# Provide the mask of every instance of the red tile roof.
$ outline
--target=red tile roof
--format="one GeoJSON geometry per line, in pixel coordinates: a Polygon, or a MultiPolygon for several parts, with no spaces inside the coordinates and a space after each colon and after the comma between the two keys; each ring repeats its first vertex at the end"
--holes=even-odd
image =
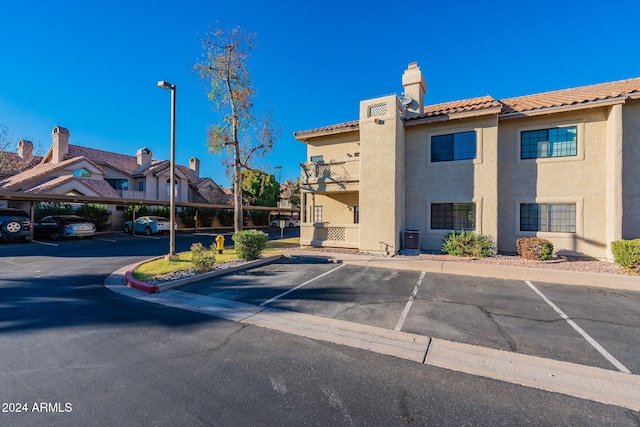
{"type": "Polygon", "coordinates": [[[0,151],[0,179],[14,175],[32,167],[39,163],[43,158],[40,156],[33,156],[30,162],[25,162],[17,153],[11,152],[0,151]]]}
{"type": "Polygon", "coordinates": [[[546,108],[575,105],[583,104],[595,101],[610,99],[627,96],[636,93],[640,93],[640,78],[630,79],[593,85],[567,89],[505,99],[501,101],[503,105],[502,114],[531,111],[546,108]]]}
{"type": "Polygon", "coordinates": [[[42,193],[46,194],[54,192],[53,190],[69,182],[77,181],[83,184],[89,188],[100,197],[115,199],[121,198],[120,196],[111,186],[107,181],[78,177],[70,175],[65,176],[60,176],[25,191],[25,193],[42,193]]]}
{"type": "MultiPolygon", "coordinates": [[[[449,116],[453,114],[483,110],[497,107],[501,107],[500,114],[523,113],[554,107],[559,107],[586,104],[596,101],[625,97],[634,94],[640,94],[640,78],[623,80],[548,92],[499,100],[486,96],[425,106],[422,115],[405,119],[407,121],[429,118],[449,116]]],[[[353,130],[357,131],[359,127],[359,120],[328,126],[293,133],[294,137],[315,136],[353,130]]]]}

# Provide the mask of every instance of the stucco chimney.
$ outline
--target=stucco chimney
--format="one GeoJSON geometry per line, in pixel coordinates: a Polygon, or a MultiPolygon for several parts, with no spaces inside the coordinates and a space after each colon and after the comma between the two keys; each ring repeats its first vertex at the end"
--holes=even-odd
{"type": "Polygon", "coordinates": [[[26,164],[30,163],[33,158],[33,142],[26,140],[19,140],[18,145],[18,155],[26,164]]]}
{"type": "Polygon", "coordinates": [[[424,96],[426,92],[426,83],[422,73],[416,61],[409,64],[402,77],[402,83],[404,87],[404,98],[403,103],[407,111],[407,116],[415,116],[423,114],[424,100],[424,96]]]}
{"type": "Polygon", "coordinates": [[[152,154],[151,150],[145,147],[144,148],[138,149],[136,154],[137,158],[137,163],[139,167],[139,169],[146,169],[150,167],[151,166],[152,158],[152,154]]]}
{"type": "Polygon", "coordinates": [[[194,170],[195,175],[199,178],[199,176],[200,162],[198,158],[192,157],[189,162],[189,167],[193,172],[194,170]]]}
{"type": "Polygon", "coordinates": [[[64,161],[69,151],[69,145],[68,141],[70,136],[69,132],[66,128],[59,126],[54,126],[52,133],[52,138],[53,142],[52,149],[52,158],[51,162],[54,164],[64,161]]]}

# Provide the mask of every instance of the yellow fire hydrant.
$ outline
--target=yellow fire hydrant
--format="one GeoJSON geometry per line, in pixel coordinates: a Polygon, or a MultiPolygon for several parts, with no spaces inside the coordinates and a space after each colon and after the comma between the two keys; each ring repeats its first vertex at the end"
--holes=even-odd
{"type": "Polygon", "coordinates": [[[224,243],[225,239],[223,235],[220,235],[216,237],[216,243],[218,254],[223,254],[224,247],[224,243]]]}

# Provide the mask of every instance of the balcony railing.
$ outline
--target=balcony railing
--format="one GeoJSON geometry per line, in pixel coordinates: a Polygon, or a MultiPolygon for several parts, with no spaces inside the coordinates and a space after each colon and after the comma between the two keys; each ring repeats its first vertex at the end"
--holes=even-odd
{"type": "Polygon", "coordinates": [[[122,190],[116,190],[120,195],[122,198],[126,199],[130,199],[145,200],[146,198],[146,194],[144,191],[122,190]]]}
{"type": "Polygon", "coordinates": [[[313,162],[301,163],[301,175],[303,180],[303,184],[330,183],[334,182],[339,183],[359,181],[360,169],[360,162],[358,158],[350,158],[348,159],[335,160],[324,162],[313,162]]]}

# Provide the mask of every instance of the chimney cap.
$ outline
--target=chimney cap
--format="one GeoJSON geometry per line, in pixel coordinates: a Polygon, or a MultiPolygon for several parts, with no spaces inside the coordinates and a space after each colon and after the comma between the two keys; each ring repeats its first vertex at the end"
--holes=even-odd
{"type": "Polygon", "coordinates": [[[52,131],[53,134],[59,133],[64,134],[69,134],[69,130],[63,127],[55,125],[52,131]]]}

